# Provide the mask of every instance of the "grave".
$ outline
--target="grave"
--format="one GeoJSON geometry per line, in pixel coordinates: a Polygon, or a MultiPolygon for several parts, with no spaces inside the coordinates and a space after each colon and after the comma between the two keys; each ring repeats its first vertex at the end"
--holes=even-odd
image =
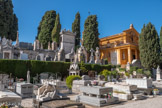
{"type": "Polygon", "coordinates": [[[7,84],[8,80],[8,76],[10,75],[4,74],[0,74],[0,91],[3,91],[7,89],[8,87],[8,82],[7,84]]]}
{"type": "Polygon", "coordinates": [[[133,79],[126,79],[126,83],[132,85],[137,85],[137,88],[142,88],[147,89],[148,88],[152,88],[152,79],[142,78],[144,79],[135,78],[131,78],[133,79]]]}
{"type": "Polygon", "coordinates": [[[116,103],[118,102],[118,98],[112,96],[113,89],[111,87],[107,87],[93,86],[83,86],[79,88],[81,89],[80,90],[82,94],[78,96],[78,100],[81,102],[95,106],[99,106],[99,107],[107,105],[116,103]]]}
{"type": "Polygon", "coordinates": [[[6,90],[4,91],[0,91],[0,103],[8,103],[16,105],[21,105],[21,100],[22,100],[20,96],[19,97],[16,93],[6,90]]]}
{"type": "Polygon", "coordinates": [[[21,82],[23,83],[17,83],[16,86],[16,91],[22,98],[26,98],[33,97],[33,85],[31,83],[27,83],[21,82]]]}
{"type": "Polygon", "coordinates": [[[54,85],[48,84],[41,86],[38,90],[38,92],[36,98],[38,101],[47,101],[55,99],[62,99],[67,97],[63,94],[59,93],[57,89],[54,85]]]}
{"type": "Polygon", "coordinates": [[[83,86],[87,86],[88,84],[92,84],[91,83],[90,79],[88,75],[83,75],[82,78],[82,80],[73,80],[72,88],[72,92],[75,93],[80,93],[80,87],[83,86]]]}
{"type": "Polygon", "coordinates": [[[150,95],[151,93],[152,95],[152,89],[153,91],[152,84],[152,79],[142,78],[144,79],[140,78],[133,78],[131,79],[126,79],[126,83],[132,85],[137,85],[138,90],[144,94],[150,95]]]}
{"type": "Polygon", "coordinates": [[[133,97],[132,93],[136,91],[137,91],[137,86],[135,85],[130,85],[123,83],[117,83],[109,82],[105,84],[105,87],[112,87],[113,89],[113,95],[114,97],[118,97],[119,99],[128,100],[132,99],[133,97]]]}

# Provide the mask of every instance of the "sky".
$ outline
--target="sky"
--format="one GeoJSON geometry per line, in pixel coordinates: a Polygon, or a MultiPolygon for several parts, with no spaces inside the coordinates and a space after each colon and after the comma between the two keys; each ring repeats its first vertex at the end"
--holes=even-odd
{"type": "Polygon", "coordinates": [[[18,18],[19,32],[19,40],[22,42],[28,42],[33,43],[37,34],[37,28],[45,12],[50,10],[54,10],[58,13],[60,14],[60,22],[63,30],[64,29],[71,30],[72,24],[75,18],[75,14],[79,11],[81,16],[81,32],[83,32],[84,28],[84,22],[89,15],[97,15],[98,19],[97,18],[99,26],[98,27],[100,35],[99,36],[100,38],[120,33],[124,30],[128,29],[131,23],[132,24],[133,24],[135,29],[140,33],[144,23],[145,24],[146,24],[150,22],[155,25],[155,27],[158,33],[160,32],[160,29],[162,25],[162,0],[12,0],[13,2],[14,8],[14,12],[17,16],[18,18]]]}

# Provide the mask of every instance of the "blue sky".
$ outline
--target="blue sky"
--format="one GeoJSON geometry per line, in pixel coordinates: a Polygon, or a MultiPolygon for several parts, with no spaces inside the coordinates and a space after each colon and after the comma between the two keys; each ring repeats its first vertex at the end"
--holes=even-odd
{"type": "Polygon", "coordinates": [[[50,10],[54,10],[58,13],[60,14],[60,20],[62,27],[62,29],[71,29],[72,22],[74,21],[75,15],[79,10],[81,17],[81,32],[83,31],[84,27],[84,22],[88,15],[89,15],[88,11],[92,15],[96,14],[98,18],[99,28],[99,33],[100,33],[99,37],[103,37],[119,33],[121,33],[123,30],[128,29],[130,24],[133,24],[135,28],[139,33],[142,29],[144,22],[146,25],[149,21],[150,22],[154,24],[159,34],[162,23],[162,0],[13,0],[14,10],[18,18],[19,22],[19,37],[20,41],[33,43],[37,34],[37,28],[42,17],[46,11],[50,10]]]}

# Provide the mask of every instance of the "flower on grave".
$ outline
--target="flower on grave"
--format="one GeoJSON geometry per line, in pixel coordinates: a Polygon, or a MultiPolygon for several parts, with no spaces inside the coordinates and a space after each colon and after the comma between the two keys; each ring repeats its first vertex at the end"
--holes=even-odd
{"type": "Polygon", "coordinates": [[[157,89],[153,89],[153,91],[160,91],[157,89]]]}

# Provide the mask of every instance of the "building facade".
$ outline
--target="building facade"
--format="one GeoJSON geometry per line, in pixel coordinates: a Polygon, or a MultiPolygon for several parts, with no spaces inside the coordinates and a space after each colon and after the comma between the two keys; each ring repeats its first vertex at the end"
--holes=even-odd
{"type": "Polygon", "coordinates": [[[138,44],[139,34],[135,29],[133,26],[133,24],[131,24],[129,29],[125,30],[121,33],[110,36],[104,37],[105,38],[100,38],[99,45],[100,45],[101,59],[107,59],[108,61],[108,63],[110,63],[114,65],[120,64],[121,65],[125,65],[128,63],[126,62],[132,63],[132,60],[137,59],[139,59],[139,51],[138,44]]]}
{"type": "MultiPolygon", "coordinates": [[[[60,48],[57,48],[57,43],[55,42],[48,42],[48,49],[43,49],[43,47],[42,43],[38,42],[40,41],[36,39],[33,44],[31,43],[23,42],[19,42],[19,36],[17,32],[17,36],[16,43],[17,44],[13,45],[11,40],[6,39],[5,37],[1,39],[0,40],[0,59],[12,59],[29,60],[33,60],[50,61],[54,61],[54,59],[58,54],[58,50],[65,50],[65,53],[63,57],[64,59],[68,59],[70,58],[66,58],[66,54],[67,56],[73,48],[74,50],[75,44],[75,34],[68,30],[62,30],[60,33],[61,37],[60,46],[60,48]]],[[[56,61],[58,61],[57,59],[56,61]]]]}

